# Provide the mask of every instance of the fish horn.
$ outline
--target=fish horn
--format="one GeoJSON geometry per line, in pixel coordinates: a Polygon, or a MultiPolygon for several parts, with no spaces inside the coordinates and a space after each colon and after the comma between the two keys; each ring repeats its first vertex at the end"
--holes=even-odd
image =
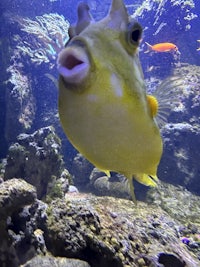
{"type": "Polygon", "coordinates": [[[77,35],[81,32],[93,21],[94,21],[94,20],[90,12],[89,11],[89,7],[86,3],[82,2],[80,2],[78,6],[78,11],[77,9],[78,16],[78,20],[76,25],[75,28],[76,35],[77,35]]]}
{"type": "Polygon", "coordinates": [[[108,21],[108,27],[115,29],[125,29],[129,21],[128,16],[128,14],[125,6],[122,0],[113,0],[111,6],[108,17],[110,18],[108,21]]]}

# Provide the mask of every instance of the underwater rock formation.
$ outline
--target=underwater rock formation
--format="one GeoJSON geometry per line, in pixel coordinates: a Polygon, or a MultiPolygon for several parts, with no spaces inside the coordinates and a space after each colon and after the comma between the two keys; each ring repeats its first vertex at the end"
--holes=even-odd
{"type": "Polygon", "coordinates": [[[177,96],[178,100],[177,105],[174,109],[172,109],[168,119],[169,123],[164,126],[161,130],[164,143],[164,149],[162,158],[158,170],[158,176],[162,180],[169,183],[182,185],[187,189],[197,194],[200,192],[199,178],[200,168],[199,164],[200,160],[199,148],[200,144],[200,110],[199,106],[200,92],[200,67],[198,66],[186,64],[182,64],[174,70],[174,75],[177,76],[183,77],[183,81],[188,81],[182,87],[178,89],[177,96]]]}
{"type": "Polygon", "coordinates": [[[100,171],[96,168],[94,168],[91,173],[89,179],[89,184],[88,186],[92,192],[98,195],[105,196],[111,196],[123,198],[130,198],[128,182],[126,178],[122,175],[117,173],[112,173],[110,178],[105,175],[106,174],[100,171]]]}
{"type": "MultiPolygon", "coordinates": [[[[159,266],[158,261],[161,253],[171,254],[171,263],[174,256],[178,262],[183,264],[179,266],[197,266],[198,261],[194,260],[185,247],[182,246],[177,229],[182,229],[183,226],[171,218],[157,206],[149,206],[144,203],[138,203],[137,209],[131,201],[106,197],[94,197],[87,195],[78,195],[74,197],[67,196],[65,204],[61,201],[52,202],[51,208],[48,211],[48,235],[51,239],[50,251],[55,255],[76,257],[77,254],[87,261],[93,266],[97,267],[104,266],[114,266],[118,267],[129,266],[159,266]]],[[[170,267],[174,267],[178,265],[171,264],[170,267]]]]}
{"type": "Polygon", "coordinates": [[[63,169],[63,162],[60,149],[61,149],[61,142],[54,130],[53,127],[46,127],[40,129],[32,134],[23,134],[19,135],[17,139],[17,143],[11,145],[8,152],[7,161],[4,178],[6,180],[10,179],[14,177],[19,178],[23,178],[28,182],[36,187],[37,191],[38,198],[40,199],[46,195],[48,185],[52,180],[54,176],[59,178],[63,169]]]}
{"type": "Polygon", "coordinates": [[[182,185],[187,189],[199,195],[200,189],[199,178],[200,168],[199,164],[200,158],[198,147],[200,147],[200,134],[198,129],[194,126],[188,123],[172,123],[167,125],[162,129],[162,133],[164,137],[164,151],[158,170],[158,175],[163,181],[178,185],[182,185]]]}
{"type": "Polygon", "coordinates": [[[57,199],[48,204],[36,199],[36,193],[33,187],[24,181],[17,179],[11,179],[0,184],[0,214],[4,214],[0,219],[0,234],[1,238],[0,251],[0,266],[18,267],[21,263],[25,267],[32,266],[36,267],[45,266],[51,262],[51,266],[63,266],[92,267],[108,267],[112,266],[119,267],[158,267],[161,263],[166,267],[195,267],[199,266],[200,252],[200,234],[199,221],[200,199],[179,188],[161,183],[158,187],[149,192],[148,200],[149,204],[139,201],[136,207],[131,200],[118,199],[111,197],[97,197],[89,194],[67,193],[64,198],[57,199]],[[194,212],[189,216],[187,212],[193,206],[194,212]],[[189,198],[191,202],[187,203],[189,198]]]}
{"type": "Polygon", "coordinates": [[[86,186],[89,182],[89,178],[90,174],[94,167],[93,166],[84,156],[79,153],[77,153],[72,162],[71,172],[73,175],[73,181],[76,186],[80,189],[85,189],[86,186]]]}
{"type": "Polygon", "coordinates": [[[9,180],[1,183],[0,186],[0,220],[5,219],[14,212],[19,210],[21,208],[32,203],[36,198],[36,191],[34,187],[23,180],[14,178],[14,179],[9,180]]]}
{"type": "MultiPolygon", "coordinates": [[[[150,189],[147,194],[147,202],[159,206],[165,211],[173,218],[179,221],[183,224],[187,223],[192,225],[193,223],[196,224],[200,224],[200,217],[197,215],[200,214],[200,197],[193,194],[182,187],[180,186],[177,187],[166,183],[161,182],[163,183],[159,183],[157,187],[153,188],[150,189]]],[[[190,234],[193,232],[193,234],[195,234],[194,229],[190,234]]],[[[185,232],[186,235],[190,232],[185,232]]]]}
{"type": "Polygon", "coordinates": [[[71,259],[59,257],[54,257],[50,255],[45,255],[47,256],[37,256],[32,259],[23,265],[20,266],[23,267],[45,267],[49,266],[54,267],[90,267],[90,265],[86,262],[79,260],[75,259],[71,259]]]}
{"type": "Polygon", "coordinates": [[[26,182],[20,179],[11,179],[0,184],[0,234],[1,238],[0,249],[0,264],[2,267],[7,266],[14,267],[18,267],[21,262],[26,261],[30,257],[34,255],[33,250],[26,244],[28,239],[30,242],[34,229],[29,227],[28,223],[24,223],[23,218],[24,217],[31,219],[30,213],[28,214],[23,208],[28,206],[36,201],[36,191],[34,187],[26,182]]]}

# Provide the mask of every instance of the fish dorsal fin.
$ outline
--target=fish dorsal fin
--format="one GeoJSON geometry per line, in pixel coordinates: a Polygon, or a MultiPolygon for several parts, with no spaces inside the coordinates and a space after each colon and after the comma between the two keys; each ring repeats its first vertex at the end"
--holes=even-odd
{"type": "Polygon", "coordinates": [[[109,13],[107,18],[109,18],[107,26],[110,28],[118,30],[121,29],[121,30],[126,29],[126,27],[129,21],[128,14],[125,6],[122,0],[113,0],[112,3],[109,13]]]}

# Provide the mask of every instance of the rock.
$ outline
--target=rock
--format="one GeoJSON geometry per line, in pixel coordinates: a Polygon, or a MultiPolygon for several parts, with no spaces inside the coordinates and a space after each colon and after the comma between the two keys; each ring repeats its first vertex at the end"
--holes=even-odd
{"type": "MultiPolygon", "coordinates": [[[[66,266],[60,264],[66,264],[74,266],[108,267],[112,266],[119,267],[137,267],[142,266],[153,267],[158,267],[161,262],[166,266],[171,266],[176,267],[180,265],[173,265],[174,261],[185,267],[196,267],[199,263],[199,236],[200,230],[198,217],[200,206],[198,197],[193,196],[184,190],[171,186],[167,191],[165,183],[152,193],[148,204],[139,201],[136,207],[131,200],[119,199],[111,197],[98,197],[88,194],[65,194],[65,198],[53,200],[49,205],[39,200],[35,200],[29,205],[24,206],[20,209],[14,210],[4,222],[4,228],[0,227],[1,244],[0,245],[0,266],[18,267],[20,264],[26,266],[50,266],[66,266]],[[190,198],[192,207],[196,202],[196,207],[191,217],[187,213],[189,206],[185,205],[190,198]],[[171,196],[169,192],[177,197],[182,196],[178,202],[173,203],[174,199],[170,202],[171,196]],[[183,242],[186,235],[189,242],[188,244],[183,242]],[[79,259],[80,261],[74,260],[70,262],[69,258],[79,259]]],[[[8,183],[12,180],[10,180],[3,183],[8,183]]]]}
{"type": "Polygon", "coordinates": [[[163,266],[168,267],[185,267],[185,262],[181,260],[175,255],[167,253],[160,253],[159,255],[158,262],[163,264],[163,266]]]}
{"type": "Polygon", "coordinates": [[[21,262],[25,261],[31,257],[33,257],[38,249],[43,250],[42,246],[46,245],[41,243],[42,239],[38,240],[34,234],[34,226],[37,230],[37,223],[42,221],[42,215],[41,208],[36,204],[36,189],[25,181],[23,180],[14,178],[4,182],[0,184],[0,234],[1,238],[0,249],[0,266],[18,267],[21,262]],[[35,213],[40,214],[40,218],[36,224],[32,225],[35,218],[29,208],[35,206],[33,205],[37,206],[35,213]],[[30,221],[32,222],[30,225],[30,221]]]}
{"type": "Polygon", "coordinates": [[[106,196],[104,195],[125,198],[130,198],[129,191],[129,185],[127,182],[126,178],[122,175],[121,174],[112,172],[110,177],[106,176],[105,173],[104,173],[96,168],[94,168],[91,173],[89,179],[90,179],[90,183],[88,186],[91,191],[96,194],[102,196],[106,196]]]}
{"type": "Polygon", "coordinates": [[[92,170],[94,168],[92,164],[83,156],[79,153],[74,157],[72,165],[71,172],[73,175],[73,180],[75,187],[76,185],[78,189],[82,189],[84,190],[89,182],[89,177],[92,170]]]}
{"type": "Polygon", "coordinates": [[[46,245],[44,237],[44,232],[42,229],[44,228],[46,219],[46,211],[47,205],[40,201],[36,200],[30,205],[24,206],[22,209],[13,211],[3,225],[1,223],[0,232],[1,239],[0,248],[0,266],[18,267],[21,264],[25,263],[33,257],[39,254],[46,254],[46,245]]]}
{"type": "Polygon", "coordinates": [[[79,197],[76,194],[76,197],[72,194],[66,194],[65,197],[66,201],[60,200],[53,201],[50,206],[48,210],[48,219],[47,223],[48,235],[48,247],[52,254],[57,255],[63,255],[67,257],[74,257],[82,255],[84,249],[85,251],[87,245],[86,241],[82,235],[84,231],[90,231],[98,233],[100,231],[99,227],[99,222],[97,214],[92,207],[86,200],[80,201],[79,197]],[[72,202],[69,200],[78,197],[79,201],[72,202]],[[63,215],[60,214],[63,213],[63,215]],[[60,218],[63,217],[63,219],[60,218]]]}
{"type": "Polygon", "coordinates": [[[181,228],[182,224],[172,218],[157,205],[149,205],[139,202],[136,208],[132,201],[107,197],[96,197],[89,195],[83,194],[67,195],[66,202],[62,200],[53,201],[47,211],[48,217],[47,223],[48,249],[53,255],[78,258],[86,260],[92,266],[98,267],[105,266],[126,267],[151,266],[159,266],[159,259],[163,261],[163,257],[158,257],[163,253],[167,255],[164,258],[164,262],[168,262],[166,259],[168,254],[172,255],[169,262],[176,260],[179,264],[185,262],[185,267],[194,267],[198,266],[199,262],[183,243],[180,239],[181,234],[176,231],[181,228]],[[143,262],[146,265],[138,265],[143,262]]]}
{"type": "Polygon", "coordinates": [[[70,184],[71,182],[72,184],[72,177],[68,170],[66,169],[64,169],[61,174],[61,177],[59,178],[53,176],[51,182],[49,182],[47,190],[47,194],[45,200],[46,202],[50,203],[53,199],[60,198],[65,197],[63,196],[67,193],[74,193],[78,192],[78,190],[75,186],[70,184]]]}
{"type": "Polygon", "coordinates": [[[32,134],[22,134],[18,136],[17,140],[18,142],[10,146],[8,153],[4,176],[5,180],[10,179],[14,177],[19,177],[25,179],[29,183],[35,186],[37,190],[37,194],[40,199],[45,196],[47,189],[48,183],[51,182],[53,176],[59,177],[63,169],[63,162],[62,157],[60,152],[61,148],[61,142],[55,132],[54,127],[46,127],[40,129],[32,134]]]}
{"type": "Polygon", "coordinates": [[[14,212],[18,211],[18,210],[27,205],[29,205],[35,201],[36,197],[36,189],[25,181],[21,179],[17,179],[15,178],[1,183],[0,186],[0,220],[4,220],[14,212]]]}
{"type": "Polygon", "coordinates": [[[78,193],[79,192],[77,188],[78,187],[76,187],[72,185],[70,185],[69,188],[68,192],[71,193],[78,193]]]}
{"type": "Polygon", "coordinates": [[[109,177],[105,176],[102,176],[95,180],[94,185],[93,185],[95,190],[98,195],[103,195],[103,196],[107,195],[108,196],[112,196],[124,198],[130,198],[130,196],[128,192],[128,185],[124,182],[116,181],[112,181],[109,177]]]}
{"type": "Polygon", "coordinates": [[[200,189],[199,178],[198,174],[200,171],[199,160],[200,162],[200,156],[197,149],[200,145],[200,134],[196,127],[186,122],[184,123],[174,123],[168,124],[162,129],[162,133],[164,138],[164,152],[158,170],[158,177],[164,181],[177,185],[182,185],[187,189],[199,195],[200,189]]]}
{"type": "MultiPolygon", "coordinates": [[[[179,221],[184,224],[188,222],[200,224],[200,196],[193,195],[193,194],[182,187],[181,186],[177,187],[166,183],[160,182],[157,187],[152,188],[148,191],[147,198],[148,203],[155,204],[162,208],[165,211],[173,218],[179,221]]],[[[196,234],[197,230],[196,226],[189,224],[189,232],[182,231],[183,235],[192,234],[196,234]]]]}
{"type": "Polygon", "coordinates": [[[86,262],[79,260],[75,259],[71,259],[59,257],[54,257],[50,255],[45,255],[47,256],[37,256],[32,259],[23,265],[20,266],[23,267],[45,267],[49,266],[54,267],[90,267],[90,265],[86,262]]]}

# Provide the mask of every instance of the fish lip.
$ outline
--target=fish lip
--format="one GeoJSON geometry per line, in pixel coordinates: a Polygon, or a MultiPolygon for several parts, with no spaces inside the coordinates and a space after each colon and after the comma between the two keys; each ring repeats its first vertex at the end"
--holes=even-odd
{"type": "Polygon", "coordinates": [[[84,48],[80,47],[67,47],[61,51],[58,56],[57,64],[57,68],[59,73],[63,77],[65,82],[70,83],[76,84],[82,82],[87,76],[89,72],[90,66],[90,62],[87,53],[84,48]]]}

